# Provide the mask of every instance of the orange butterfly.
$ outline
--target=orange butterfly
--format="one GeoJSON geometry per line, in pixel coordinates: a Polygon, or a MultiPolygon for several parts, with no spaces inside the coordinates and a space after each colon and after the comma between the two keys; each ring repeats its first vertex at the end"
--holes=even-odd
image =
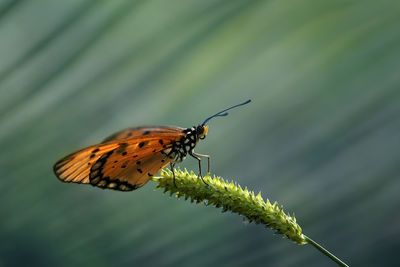
{"type": "Polygon", "coordinates": [[[201,173],[201,157],[206,157],[208,160],[208,173],[210,170],[210,156],[195,153],[194,149],[200,139],[205,139],[209,127],[204,125],[211,119],[215,117],[228,115],[227,111],[236,107],[247,104],[250,100],[246,102],[233,106],[218,113],[208,118],[201,124],[196,127],[186,128],[162,126],[137,127],[124,130],[116,133],[105,139],[102,143],[83,149],[65,157],[57,162],[53,168],[56,175],[62,182],[68,182],[90,184],[104,189],[107,188],[122,191],[130,191],[141,187],[148,182],[150,178],[157,174],[160,170],[170,164],[172,171],[175,164],[183,161],[188,154],[198,160],[200,177],[203,179],[201,173]]]}

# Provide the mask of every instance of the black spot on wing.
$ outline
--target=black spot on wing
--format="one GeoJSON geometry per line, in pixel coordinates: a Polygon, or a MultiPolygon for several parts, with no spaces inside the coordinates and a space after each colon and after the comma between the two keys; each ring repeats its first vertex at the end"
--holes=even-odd
{"type": "Polygon", "coordinates": [[[122,166],[120,167],[122,168],[126,168],[129,163],[129,159],[128,161],[124,162],[122,166]]]}
{"type": "Polygon", "coordinates": [[[140,149],[141,148],[148,144],[148,141],[144,141],[142,143],[141,141],[138,145],[140,149]]]}

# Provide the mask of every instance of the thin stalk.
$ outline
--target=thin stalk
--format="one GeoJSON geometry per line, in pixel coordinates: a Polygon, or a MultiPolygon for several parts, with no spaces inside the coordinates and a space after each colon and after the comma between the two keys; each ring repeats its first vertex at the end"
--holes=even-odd
{"type": "Polygon", "coordinates": [[[345,267],[349,267],[349,265],[348,265],[342,261],[319,244],[307,236],[303,234],[304,238],[306,239],[307,243],[313,246],[321,252],[330,258],[339,265],[345,267]]]}

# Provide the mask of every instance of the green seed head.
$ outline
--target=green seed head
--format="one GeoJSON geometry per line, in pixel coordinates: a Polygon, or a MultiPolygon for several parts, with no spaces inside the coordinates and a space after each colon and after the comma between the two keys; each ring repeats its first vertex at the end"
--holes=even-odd
{"type": "Polygon", "coordinates": [[[152,179],[158,183],[156,189],[163,188],[165,193],[169,192],[170,196],[175,193],[177,197],[182,197],[196,203],[204,202],[208,205],[213,205],[216,207],[220,207],[225,211],[231,211],[243,216],[251,222],[261,223],[267,227],[272,229],[298,244],[306,244],[307,242],[304,235],[294,216],[290,216],[285,214],[282,206],[278,206],[278,203],[271,204],[268,199],[265,203],[260,192],[257,196],[246,188],[243,190],[241,186],[232,182],[228,183],[224,181],[221,177],[212,177],[208,175],[203,178],[208,185],[207,187],[200,178],[192,172],[175,170],[175,180],[177,187],[175,187],[173,179],[173,174],[169,169],[161,170],[160,177],[155,177],[152,179]]]}

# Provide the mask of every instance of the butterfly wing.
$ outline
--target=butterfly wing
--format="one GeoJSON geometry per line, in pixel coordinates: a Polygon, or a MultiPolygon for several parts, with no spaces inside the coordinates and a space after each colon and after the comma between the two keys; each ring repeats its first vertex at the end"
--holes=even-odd
{"type": "Polygon", "coordinates": [[[89,177],[90,171],[93,165],[101,158],[106,154],[111,152],[118,147],[118,143],[111,143],[107,144],[99,145],[89,147],[69,155],[60,160],[55,164],[53,168],[54,172],[59,179],[64,182],[85,183],[89,183],[89,177]]]}
{"type": "Polygon", "coordinates": [[[154,136],[161,134],[180,134],[185,129],[183,128],[171,126],[143,126],[141,127],[129,128],[115,133],[111,135],[104,139],[102,143],[106,143],[111,141],[120,140],[125,140],[137,137],[154,136]]]}
{"type": "Polygon", "coordinates": [[[174,155],[167,155],[171,150],[171,146],[175,139],[169,139],[165,136],[163,139],[153,138],[141,139],[139,143],[127,142],[122,141],[119,148],[114,150],[104,158],[99,160],[93,167],[90,173],[90,183],[99,187],[115,189],[125,191],[133,190],[142,186],[146,183],[163,168],[169,164],[174,159],[174,155]],[[164,140],[161,146],[159,140],[164,140]]]}
{"type": "Polygon", "coordinates": [[[64,158],[55,164],[54,171],[58,178],[64,182],[87,183],[103,188],[108,188],[123,191],[128,191],[136,189],[144,185],[152,176],[157,174],[160,170],[166,166],[174,159],[174,155],[167,155],[171,150],[172,144],[180,139],[183,135],[181,128],[175,127],[139,127],[125,130],[117,133],[110,137],[107,142],[81,150],[64,158]],[[127,133],[131,133],[130,138],[127,137],[127,133]]]}

